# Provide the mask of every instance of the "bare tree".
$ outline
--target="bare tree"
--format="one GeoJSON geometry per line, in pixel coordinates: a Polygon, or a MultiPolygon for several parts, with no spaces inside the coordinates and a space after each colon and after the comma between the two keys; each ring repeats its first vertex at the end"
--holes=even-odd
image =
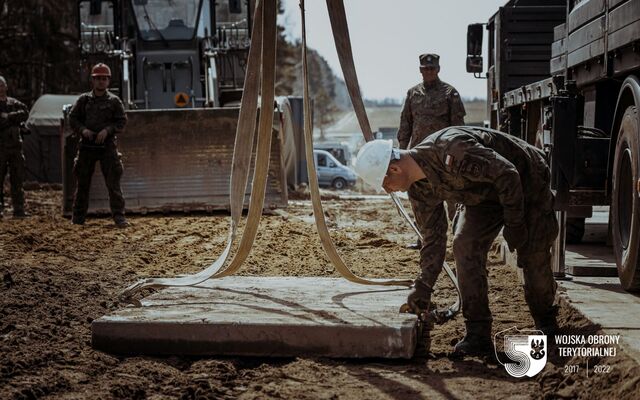
{"type": "Polygon", "coordinates": [[[31,104],[43,93],[66,93],[79,90],[78,83],[79,58],[78,53],[76,11],[76,2],[72,0],[57,1],[53,0],[0,0],[0,71],[9,81],[12,94],[26,103],[31,104]]]}

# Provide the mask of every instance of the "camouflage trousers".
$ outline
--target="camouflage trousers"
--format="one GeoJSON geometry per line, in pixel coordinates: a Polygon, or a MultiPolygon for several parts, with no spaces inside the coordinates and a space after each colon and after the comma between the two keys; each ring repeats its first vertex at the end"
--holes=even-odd
{"type": "Polygon", "coordinates": [[[123,171],[123,166],[120,155],[114,145],[107,145],[106,148],[80,148],[74,162],[74,175],[76,179],[76,190],[73,205],[73,214],[74,218],[84,218],[87,212],[89,203],[89,193],[96,162],[99,162],[106,186],[108,190],[111,211],[113,216],[118,215],[123,215],[125,210],[125,202],[120,185],[120,181],[123,171]]]}
{"type": "MultiPolygon", "coordinates": [[[[453,251],[463,303],[463,315],[467,324],[491,323],[492,319],[489,307],[487,273],[486,264],[488,251],[503,226],[503,208],[498,205],[479,205],[477,206],[459,206],[453,225],[454,230],[453,251]]],[[[551,268],[551,246],[558,232],[557,220],[550,204],[526,206],[525,217],[528,233],[528,239],[524,248],[518,251],[517,258],[518,267],[522,268],[524,279],[524,288],[525,298],[536,324],[555,315],[554,303],[556,287],[551,268]]]]}
{"type": "Polygon", "coordinates": [[[24,211],[24,195],[23,184],[25,177],[25,159],[21,149],[6,150],[4,149],[0,150],[0,211],[2,211],[4,207],[3,183],[8,171],[10,176],[11,194],[14,212],[15,213],[19,213],[24,211]]]}

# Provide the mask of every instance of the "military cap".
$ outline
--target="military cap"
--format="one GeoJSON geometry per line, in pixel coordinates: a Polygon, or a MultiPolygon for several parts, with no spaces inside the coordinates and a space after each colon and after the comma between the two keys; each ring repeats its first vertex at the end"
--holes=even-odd
{"type": "Polygon", "coordinates": [[[433,67],[438,68],[439,66],[439,60],[440,56],[436,54],[423,54],[419,56],[420,64],[420,68],[427,67],[433,67]]]}

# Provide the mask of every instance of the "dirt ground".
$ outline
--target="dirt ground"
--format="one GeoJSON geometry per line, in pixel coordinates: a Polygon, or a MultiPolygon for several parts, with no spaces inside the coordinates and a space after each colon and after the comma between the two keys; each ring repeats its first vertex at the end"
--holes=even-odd
{"type": "MultiPolygon", "coordinates": [[[[28,210],[33,216],[22,221],[5,216],[0,225],[0,398],[182,398],[298,399],[523,398],[637,398],[640,391],[640,367],[622,354],[610,361],[611,374],[586,377],[565,373],[565,364],[595,365],[599,359],[563,359],[551,356],[545,369],[536,378],[512,379],[495,360],[478,358],[453,359],[448,357],[452,344],[463,336],[462,317],[431,331],[431,353],[408,361],[291,358],[281,359],[247,358],[117,357],[91,349],[91,321],[124,305],[117,303],[118,292],[137,279],[150,276],[171,276],[198,271],[216,258],[224,246],[229,218],[225,214],[131,216],[132,226],[124,230],[115,229],[110,219],[90,219],[84,227],[73,226],[59,214],[60,190],[28,190],[28,210]]],[[[337,247],[356,273],[372,277],[414,277],[418,269],[418,253],[403,246],[414,239],[397,215],[391,203],[369,200],[325,201],[327,215],[337,247]]],[[[265,216],[251,257],[241,273],[249,275],[337,276],[328,262],[316,236],[309,202],[299,200],[274,215],[265,216]]],[[[502,264],[497,251],[491,252],[489,265],[490,295],[495,331],[512,327],[533,328],[516,272],[502,264]]],[[[599,329],[567,306],[562,304],[560,320],[564,333],[593,333],[599,329]]],[[[435,300],[443,306],[454,298],[453,288],[442,277],[435,300]]]]}

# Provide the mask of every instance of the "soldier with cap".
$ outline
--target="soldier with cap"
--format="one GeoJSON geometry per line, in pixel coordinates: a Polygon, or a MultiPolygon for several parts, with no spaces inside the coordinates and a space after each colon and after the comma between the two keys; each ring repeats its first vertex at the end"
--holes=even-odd
{"type": "Polygon", "coordinates": [[[86,215],[88,209],[90,185],[96,162],[100,162],[100,167],[108,190],[111,210],[115,224],[119,227],[126,227],[128,223],[124,215],[125,209],[125,202],[120,186],[120,181],[123,171],[121,156],[117,149],[117,134],[123,131],[126,123],[126,117],[122,103],[119,98],[111,93],[108,89],[110,83],[111,73],[110,68],[106,65],[101,63],[94,66],[91,73],[93,89],[89,92],[82,94],[75,103],[70,113],[69,117],[71,128],[80,137],[78,151],[74,164],[74,173],[77,185],[73,203],[72,222],[81,225],[85,223],[86,215]]]}
{"type": "Polygon", "coordinates": [[[423,54],[419,56],[421,74],[423,79],[421,83],[408,90],[405,102],[402,110],[399,130],[397,135],[399,143],[401,149],[408,149],[419,143],[427,136],[446,127],[464,125],[465,109],[459,94],[454,87],[440,80],[438,76],[440,71],[439,56],[435,54],[423,54]]]}
{"type": "Polygon", "coordinates": [[[26,216],[25,209],[23,184],[25,172],[25,159],[23,153],[20,125],[26,121],[28,117],[28,109],[24,104],[14,98],[7,96],[7,83],[4,77],[0,76],[0,218],[3,214],[4,201],[2,192],[2,188],[5,177],[8,171],[10,176],[11,194],[13,206],[13,215],[18,218],[26,216]]]}
{"type": "Polygon", "coordinates": [[[486,263],[488,250],[501,230],[509,247],[517,252],[517,264],[523,271],[525,297],[537,328],[548,335],[557,330],[555,298],[556,285],[551,271],[551,246],[558,232],[550,186],[550,172],[542,151],[513,136],[489,129],[470,127],[450,127],[432,134],[408,150],[392,149],[392,141],[378,140],[369,142],[359,151],[354,170],[368,183],[378,188],[383,187],[387,192],[406,191],[420,205],[416,218],[424,241],[420,255],[421,271],[407,300],[408,307],[417,314],[429,310],[432,291],[444,261],[447,243],[447,222],[443,205],[444,200],[460,204],[454,223],[453,253],[462,297],[462,307],[466,328],[466,335],[455,347],[455,353],[462,355],[489,352],[492,348],[491,326],[492,317],[489,307],[486,263]]]}
{"type": "MultiPolygon", "coordinates": [[[[400,149],[408,149],[419,143],[427,136],[446,127],[464,125],[464,117],[466,113],[458,91],[452,86],[440,80],[438,75],[440,71],[439,54],[423,54],[419,56],[420,70],[423,82],[409,89],[401,114],[400,126],[397,135],[400,149]]],[[[450,220],[455,213],[455,203],[447,202],[447,209],[450,220]]],[[[411,205],[415,215],[420,212],[418,203],[410,198],[411,205]]],[[[418,240],[416,245],[410,245],[411,248],[419,249],[422,243],[418,240]]]]}

